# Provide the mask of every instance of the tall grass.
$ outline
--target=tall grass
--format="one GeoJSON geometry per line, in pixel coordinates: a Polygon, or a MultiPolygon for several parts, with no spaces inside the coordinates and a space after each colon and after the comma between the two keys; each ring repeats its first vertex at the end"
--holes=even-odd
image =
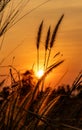
{"type": "MultiPolygon", "coordinates": [[[[68,129],[69,130],[73,129],[80,130],[82,129],[82,121],[81,123],[82,115],[82,101],[80,101],[82,98],[82,70],[79,74],[73,83],[71,87],[73,88],[71,88],[67,85],[65,89],[64,86],[60,86],[57,90],[53,89],[53,91],[50,86],[47,86],[44,91],[40,91],[39,88],[44,80],[52,71],[54,69],[61,65],[64,61],[65,60],[57,60],[59,61],[52,63],[49,67],[48,65],[50,58],[51,50],[52,50],[59,26],[62,20],[64,15],[62,15],[57,23],[57,24],[52,34],[51,40],[50,38],[51,30],[50,32],[50,27],[48,28],[47,35],[45,41],[45,53],[44,62],[43,66],[45,67],[45,72],[43,76],[39,79],[36,79],[36,77],[32,70],[27,70],[25,73],[21,74],[12,66],[7,66],[11,69],[9,69],[9,74],[11,81],[11,85],[9,86],[5,86],[5,83],[6,79],[4,78],[0,83],[0,87],[4,87],[0,92],[0,130],[42,130],[46,129],[55,130],[64,130],[68,129]],[[74,98],[72,94],[77,90],[79,92],[74,98]],[[14,73],[15,72],[17,76],[17,79],[15,78],[14,73]],[[47,53],[49,50],[48,59],[45,57],[47,57],[47,53]]],[[[39,62],[40,58],[39,55],[40,47],[40,43],[43,25],[43,20],[40,25],[38,30],[36,47],[37,49],[37,71],[39,68],[39,62]]],[[[18,9],[16,13],[15,11],[12,16],[10,13],[10,20],[8,15],[7,23],[2,27],[1,31],[1,35],[3,35],[9,28],[11,24],[15,18],[15,17],[18,13],[18,9]]],[[[8,6],[6,5],[11,1],[7,0],[3,7],[4,7],[8,6]]],[[[59,52],[53,56],[55,57],[54,58],[60,54],[60,52],[59,52]]],[[[0,8],[1,12],[5,9],[4,8],[0,8]]]]}
{"type": "MultiPolygon", "coordinates": [[[[51,27],[49,26],[46,37],[45,44],[44,42],[45,50],[44,62],[43,67],[45,72],[48,70],[46,69],[55,68],[54,64],[55,66],[56,64],[56,63],[51,64],[53,65],[48,66],[48,65],[50,58],[51,51],[54,45],[54,41],[55,41],[58,29],[61,22],[64,16],[63,14],[58,21],[55,27],[51,37],[50,36],[51,33],[50,30],[51,27]],[[49,54],[48,52],[49,50],[49,54]]],[[[40,24],[39,29],[38,27],[37,40],[36,44],[37,52],[37,73],[39,70],[39,64],[40,56],[39,58],[40,48],[40,42],[42,33],[43,25],[43,20],[40,24]]],[[[45,83],[45,77],[42,84],[42,88],[41,88],[43,92],[44,81],[45,83]]],[[[60,62],[62,63],[63,61],[62,59],[62,61],[58,61],[57,63],[57,65],[61,63],[60,62]]],[[[58,55],[60,54],[58,52],[54,57],[54,58],[58,55]]]]}
{"type": "Polygon", "coordinates": [[[56,39],[57,32],[60,24],[61,24],[62,18],[63,20],[64,15],[62,15],[58,21],[56,27],[55,27],[53,32],[52,35],[51,39],[50,44],[49,52],[46,65],[46,69],[48,67],[49,59],[50,59],[51,49],[53,48],[55,39],[56,39]]]}
{"type": "MultiPolygon", "coordinates": [[[[57,90],[53,90],[49,87],[44,90],[46,91],[37,91],[40,84],[46,75],[49,74],[49,70],[50,72],[52,67],[51,67],[37,83],[35,83],[34,87],[30,89],[30,88],[28,89],[29,85],[31,87],[30,85],[28,76],[34,75],[29,71],[29,72],[24,74],[24,77],[26,74],[27,78],[23,79],[21,79],[22,85],[21,87],[19,83],[19,81],[17,86],[14,86],[15,88],[13,91],[12,86],[9,90],[5,89],[5,92],[4,90],[1,92],[0,93],[0,129],[3,130],[24,130],[33,129],[31,130],[38,129],[36,130],[42,129],[42,130],[50,128],[52,130],[52,129],[56,129],[58,130],[61,128],[64,130],[64,129],[68,129],[68,130],[72,129],[76,129],[80,130],[82,127],[77,125],[79,123],[80,125],[80,119],[77,123],[76,125],[75,120],[76,122],[79,118],[77,112],[81,109],[81,105],[82,103],[79,101],[82,96],[78,98],[78,97],[71,98],[71,93],[72,95],[71,89],[68,89],[68,91],[65,91],[64,87],[62,86],[57,90]],[[7,91],[10,93],[5,97],[5,95],[7,91]],[[1,101],[1,96],[3,99],[2,103],[1,101]],[[76,102],[80,102],[80,104],[77,104],[76,103],[76,102]],[[11,88],[12,90],[12,92],[11,93],[10,90],[11,88]],[[71,107],[67,107],[70,105],[71,103],[71,107]],[[68,114],[69,110],[71,112],[68,114]],[[73,124],[70,122],[74,122],[74,124],[73,124]],[[24,86],[25,88],[25,93],[24,90],[24,86]],[[76,104],[76,107],[74,106],[76,104]],[[75,109],[72,108],[74,107],[75,109]],[[2,96],[1,94],[2,93],[2,96]]],[[[80,75],[81,77],[82,73],[80,73],[80,75]]],[[[80,93],[81,95],[82,91],[80,91],[80,93]]],[[[57,66],[56,64],[55,68],[57,66]]],[[[79,80],[78,83],[80,82],[79,80]]],[[[73,91],[75,91],[74,89],[73,91]]],[[[31,81],[32,83],[32,80],[31,81]]],[[[77,87],[76,88],[77,90],[77,87]]],[[[80,116],[81,118],[81,115],[80,116]]]]}
{"type": "Polygon", "coordinates": [[[13,4],[16,3],[12,0],[4,0],[6,1],[2,0],[0,2],[0,37],[4,36],[3,37],[0,47],[0,51],[1,49],[3,44],[5,33],[17,22],[18,18],[16,18],[20,16],[21,18],[21,12],[23,11],[24,7],[29,1],[30,0],[24,0],[26,1],[22,0],[19,0],[17,4],[13,4]]]}
{"type": "MultiPolygon", "coordinates": [[[[12,80],[15,79],[15,81],[14,80],[9,88],[5,87],[1,92],[0,90],[0,129],[3,130],[26,130],[30,129],[34,130],[35,129],[40,130],[48,129],[48,128],[52,130],[53,129],[59,130],[62,128],[63,130],[66,129],[70,130],[71,129],[78,129],[78,130],[82,129],[81,124],[81,120],[78,118],[81,118],[82,114],[78,115],[78,112],[81,112],[82,104],[81,100],[80,102],[82,95],[82,79],[81,81],[82,75],[82,71],[75,80],[74,82],[77,82],[77,84],[79,84],[78,88],[80,91],[79,95],[71,98],[73,92],[77,90],[77,85],[75,86],[74,84],[74,89],[71,90],[68,85],[66,92],[64,86],[60,86],[57,90],[53,89],[53,91],[49,86],[43,91],[38,91],[38,89],[41,83],[44,79],[51,71],[62,63],[64,62],[62,61],[59,62],[61,63],[58,62],[48,67],[44,75],[37,82],[33,82],[35,76],[33,72],[31,71],[27,71],[23,74],[21,75],[23,76],[20,80],[20,82],[18,81],[14,78],[13,71],[9,72],[11,73],[11,80],[12,80]],[[69,106],[70,104],[71,106],[71,107],[69,106]],[[21,81],[21,86],[20,84],[21,81]],[[30,83],[29,81],[30,79],[30,83]],[[69,111],[69,115],[68,113],[69,111]]],[[[1,88],[2,83],[4,86],[4,79],[3,81],[0,85],[1,88]]],[[[19,74],[17,72],[17,74],[19,78],[19,74]]]]}
{"type": "MultiPolygon", "coordinates": [[[[51,51],[54,45],[54,40],[55,42],[56,36],[59,28],[59,24],[60,25],[62,20],[64,16],[63,14],[58,21],[56,25],[52,34],[51,39],[50,36],[50,32],[51,34],[50,29],[50,25],[48,29],[46,38],[45,43],[45,55],[44,58],[45,56],[44,61],[44,69],[46,70],[47,69],[50,57],[51,51]],[[46,60],[47,55],[47,51],[49,50],[48,57],[46,60]]],[[[42,31],[43,25],[43,21],[42,21],[38,29],[37,40],[36,44],[37,52],[37,72],[39,69],[39,53],[40,49],[39,51],[40,46],[40,42],[42,31]]],[[[58,52],[57,56],[59,54],[58,52]]]]}
{"type": "Polygon", "coordinates": [[[37,41],[36,45],[37,49],[37,71],[39,71],[39,52],[40,42],[42,31],[43,25],[43,21],[42,21],[39,27],[37,37],[37,41]]]}

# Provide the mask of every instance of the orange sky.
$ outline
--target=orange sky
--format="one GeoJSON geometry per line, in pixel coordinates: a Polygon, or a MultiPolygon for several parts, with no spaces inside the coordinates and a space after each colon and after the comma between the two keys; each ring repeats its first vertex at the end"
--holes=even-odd
{"type": "MultiPolygon", "coordinates": [[[[56,41],[54,45],[54,47],[52,51],[52,56],[59,51],[63,54],[63,59],[64,57],[65,61],[57,70],[53,71],[53,74],[55,78],[57,78],[56,75],[61,77],[65,72],[66,71],[68,70],[68,72],[64,78],[62,82],[68,83],[72,83],[72,82],[82,68],[82,0],[57,0],[52,0],[35,10],[29,14],[20,21],[14,26],[6,33],[4,43],[2,49],[0,53],[1,57],[1,61],[4,57],[7,57],[5,61],[4,61],[2,65],[8,65],[12,63],[12,59],[14,55],[15,57],[15,59],[13,64],[17,69],[21,69],[21,70],[25,69],[29,69],[32,67],[33,63],[36,63],[36,39],[38,27],[41,21],[44,20],[44,26],[43,33],[41,41],[41,59],[40,61],[42,62],[43,53],[45,37],[45,33],[46,33],[49,26],[50,25],[51,25],[51,29],[53,32],[53,26],[54,28],[56,24],[61,15],[64,13],[65,16],[58,31],[57,38],[56,36],[56,41]],[[20,44],[21,43],[22,43],[13,53],[8,56],[10,52],[20,44]]],[[[30,0],[30,1],[25,9],[24,13],[26,13],[27,12],[46,0],[30,0]]]]}

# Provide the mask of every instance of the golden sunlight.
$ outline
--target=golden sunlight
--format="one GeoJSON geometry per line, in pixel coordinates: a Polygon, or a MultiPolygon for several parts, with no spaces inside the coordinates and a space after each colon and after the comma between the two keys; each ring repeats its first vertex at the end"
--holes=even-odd
{"type": "Polygon", "coordinates": [[[36,74],[37,77],[40,78],[44,75],[44,70],[40,69],[36,74]]]}

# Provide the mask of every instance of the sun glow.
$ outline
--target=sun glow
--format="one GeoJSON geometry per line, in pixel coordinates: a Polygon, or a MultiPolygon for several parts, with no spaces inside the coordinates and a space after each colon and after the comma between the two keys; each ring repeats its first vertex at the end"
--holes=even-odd
{"type": "Polygon", "coordinates": [[[40,69],[36,74],[37,77],[40,78],[44,75],[44,70],[40,69]]]}

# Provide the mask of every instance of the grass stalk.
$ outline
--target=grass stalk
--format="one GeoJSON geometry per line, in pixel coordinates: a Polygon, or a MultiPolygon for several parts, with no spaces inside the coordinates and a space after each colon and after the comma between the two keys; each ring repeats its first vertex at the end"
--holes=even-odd
{"type": "Polygon", "coordinates": [[[47,51],[49,46],[50,34],[50,25],[49,27],[46,38],[45,45],[45,52],[44,65],[44,71],[45,69],[46,61],[47,51]]]}
{"type": "Polygon", "coordinates": [[[46,65],[46,69],[47,69],[50,57],[51,53],[51,49],[50,47],[49,52],[46,65]]]}
{"type": "Polygon", "coordinates": [[[53,49],[54,41],[55,41],[58,30],[60,24],[64,16],[63,14],[58,21],[56,25],[52,34],[51,40],[50,43],[50,47],[48,56],[46,65],[46,69],[47,69],[50,58],[52,47],[53,49]]]}
{"type": "Polygon", "coordinates": [[[36,44],[37,52],[37,72],[39,69],[39,50],[41,37],[43,25],[43,20],[40,24],[39,28],[38,29],[37,40],[36,44]]]}

